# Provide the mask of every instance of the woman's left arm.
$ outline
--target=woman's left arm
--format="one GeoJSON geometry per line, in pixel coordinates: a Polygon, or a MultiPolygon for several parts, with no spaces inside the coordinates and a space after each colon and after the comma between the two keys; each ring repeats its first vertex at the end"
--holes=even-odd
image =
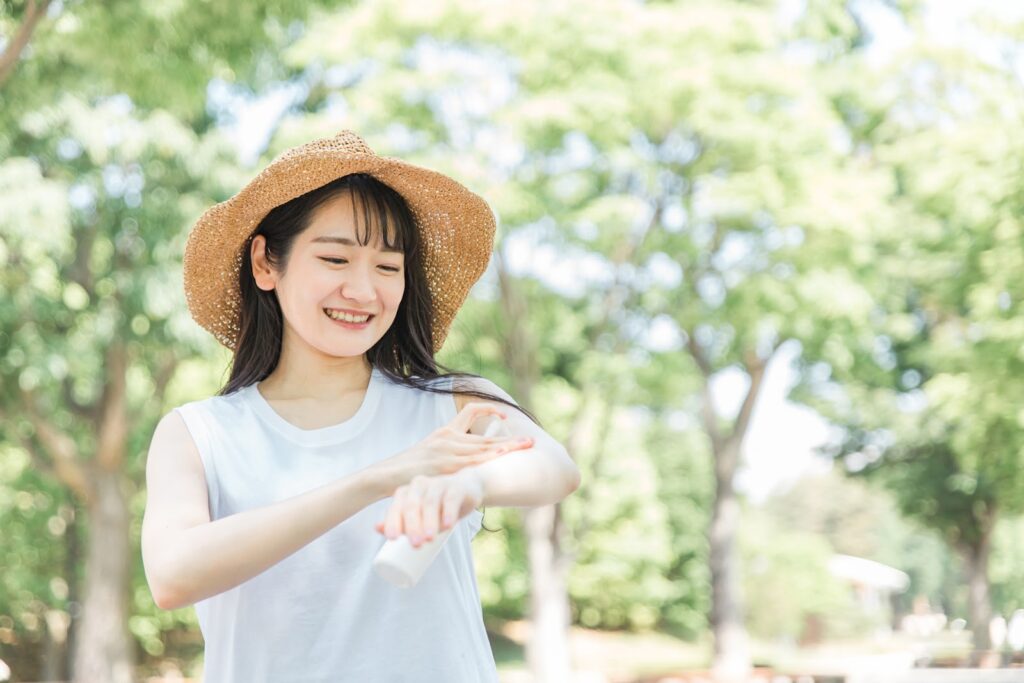
{"type": "MultiPolygon", "coordinates": [[[[494,403],[508,418],[503,421],[511,437],[530,437],[534,441],[530,447],[511,451],[479,465],[464,468],[452,474],[419,477],[395,490],[394,499],[385,519],[376,524],[377,531],[392,538],[405,533],[416,548],[425,540],[431,540],[438,531],[448,528],[478,506],[538,507],[560,502],[580,486],[581,475],[578,468],[564,447],[516,408],[470,395],[462,395],[457,403],[468,402],[494,403]]],[[[506,392],[488,379],[475,379],[473,387],[516,403],[506,392]]]]}
{"type": "MultiPolygon", "coordinates": [[[[494,404],[508,416],[504,422],[511,437],[529,437],[533,439],[532,447],[511,452],[479,465],[462,470],[477,475],[482,485],[484,506],[536,507],[559,502],[579,488],[581,478],[580,471],[564,446],[517,409],[496,401],[491,401],[471,395],[462,395],[465,402],[480,402],[494,404]]],[[[499,396],[515,403],[511,396],[490,380],[480,378],[473,381],[474,388],[486,393],[499,396]]]]}

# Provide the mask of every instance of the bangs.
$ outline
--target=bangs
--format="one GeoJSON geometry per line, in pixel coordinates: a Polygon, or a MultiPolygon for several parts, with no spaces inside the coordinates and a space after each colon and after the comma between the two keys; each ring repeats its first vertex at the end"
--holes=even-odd
{"type": "Polygon", "coordinates": [[[395,191],[374,178],[359,173],[348,177],[348,188],[352,195],[353,215],[356,240],[362,247],[380,241],[382,251],[405,253],[410,232],[415,229],[414,220],[403,200],[395,191]]]}

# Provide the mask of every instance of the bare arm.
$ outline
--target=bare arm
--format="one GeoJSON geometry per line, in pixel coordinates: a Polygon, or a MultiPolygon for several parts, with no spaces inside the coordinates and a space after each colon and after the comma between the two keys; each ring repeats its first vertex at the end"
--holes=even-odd
{"type": "MultiPolygon", "coordinates": [[[[479,477],[482,485],[484,506],[536,507],[559,502],[577,489],[581,481],[580,471],[568,452],[557,440],[519,411],[506,405],[467,394],[456,394],[456,408],[460,409],[466,401],[489,403],[499,406],[507,415],[506,426],[511,436],[533,437],[533,447],[509,453],[500,458],[466,469],[479,477]]],[[[515,402],[510,395],[493,382],[482,378],[474,380],[474,384],[481,390],[515,402]]]]}
{"type": "Polygon", "coordinates": [[[577,489],[580,482],[580,473],[564,448],[560,450],[551,451],[535,447],[507,454],[501,458],[466,469],[481,478],[484,506],[537,507],[559,502],[577,489]]]}
{"type": "Polygon", "coordinates": [[[164,609],[176,609],[228,590],[254,577],[297,551],[367,506],[392,494],[393,479],[381,469],[371,467],[281,502],[210,521],[205,476],[197,448],[182,418],[173,411],[162,418],[154,433],[147,462],[147,500],[142,529],[142,550],[146,576],[157,605],[164,609]]]}

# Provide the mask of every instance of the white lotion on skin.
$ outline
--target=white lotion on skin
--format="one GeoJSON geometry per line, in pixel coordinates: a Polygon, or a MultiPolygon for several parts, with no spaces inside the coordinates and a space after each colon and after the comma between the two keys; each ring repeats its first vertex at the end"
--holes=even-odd
{"type": "MultiPolygon", "coordinates": [[[[388,539],[384,544],[373,561],[373,566],[377,574],[394,585],[404,588],[412,587],[417,583],[460,521],[459,519],[454,526],[436,534],[432,540],[423,542],[418,548],[412,546],[407,535],[403,534],[394,539],[388,539]]],[[[509,432],[502,418],[495,416],[486,416],[489,421],[483,435],[484,437],[508,436],[509,432]]]]}

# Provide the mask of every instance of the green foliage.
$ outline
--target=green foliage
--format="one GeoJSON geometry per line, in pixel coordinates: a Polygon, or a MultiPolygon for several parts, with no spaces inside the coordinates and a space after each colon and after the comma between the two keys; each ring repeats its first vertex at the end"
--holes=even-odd
{"type": "Polygon", "coordinates": [[[766,516],[746,515],[740,536],[741,553],[743,557],[743,592],[748,599],[746,621],[752,634],[768,639],[778,639],[795,642],[807,636],[806,630],[813,619],[822,621],[832,636],[847,636],[844,626],[857,611],[851,591],[843,582],[830,574],[828,564],[833,552],[827,540],[818,535],[777,526],[766,516]]]}
{"type": "MultiPolygon", "coordinates": [[[[11,155],[10,143],[16,144],[20,116],[52,104],[57,93],[72,92],[93,103],[119,93],[125,94],[143,110],[165,110],[198,132],[206,132],[214,122],[207,110],[207,86],[213,79],[248,92],[259,91],[278,81],[293,75],[277,58],[276,51],[301,32],[311,5],[293,0],[259,0],[243,3],[213,3],[193,0],[154,3],[107,3],[71,2],[53,3],[46,18],[38,24],[29,46],[3,90],[5,106],[0,111],[0,158],[11,155]]],[[[0,7],[0,35],[12,36],[23,19],[22,12],[0,7]]]]}
{"type": "Polygon", "coordinates": [[[906,572],[910,579],[907,590],[894,596],[894,606],[898,615],[909,613],[917,596],[927,598],[929,604],[951,616],[963,616],[964,610],[960,560],[938,534],[926,525],[909,519],[902,514],[893,494],[858,477],[847,477],[838,463],[822,474],[805,476],[787,490],[770,498],[757,512],[764,515],[781,529],[823,539],[834,552],[874,560],[906,572]]]}
{"type": "MultiPolygon", "coordinates": [[[[1009,379],[1022,371],[1021,281],[1017,274],[1023,262],[1020,141],[1006,136],[1024,111],[1018,76],[1010,60],[994,62],[960,44],[915,31],[911,44],[889,61],[872,67],[857,59],[838,60],[826,70],[831,95],[868,167],[885,180],[871,200],[884,202],[876,230],[851,234],[847,250],[871,255],[859,271],[856,284],[872,304],[857,316],[841,315],[838,324],[803,338],[803,385],[796,395],[845,429],[845,437],[830,450],[853,471],[860,471],[891,489],[902,511],[935,530],[973,567],[983,566],[998,517],[1024,512],[1024,420],[1020,419],[1024,396],[1009,379]]],[[[968,11],[963,21],[965,31],[976,30],[1019,57],[1009,25],[998,26],[968,11]]],[[[987,619],[983,600],[971,605],[974,621],[987,619]]],[[[987,628],[975,629],[975,647],[986,647],[987,628]]]]}
{"type": "MultiPolygon", "coordinates": [[[[0,458],[6,471],[0,487],[0,517],[9,558],[0,575],[0,646],[17,679],[39,680],[40,645],[47,618],[55,633],[80,613],[81,593],[89,513],[51,470],[36,466],[54,457],[26,415],[25,391],[53,429],[61,433],[74,461],[84,469],[95,461],[101,404],[120,366],[110,358],[123,352],[127,433],[112,448],[124,447],[124,489],[133,500],[133,576],[130,629],[148,653],[158,652],[163,630],[180,627],[181,616],[153,607],[137,550],[145,452],[156,420],[167,408],[157,390],[180,361],[211,353],[215,344],[189,319],[181,287],[181,255],[187,229],[199,212],[238,187],[244,176],[222,131],[209,131],[212,119],[206,111],[207,83],[214,76],[233,82],[237,71],[258,87],[285,70],[265,70],[281,25],[307,11],[303,3],[251,3],[244,7],[194,2],[143,5],[54,2],[0,93],[0,301],[0,433],[0,458]]],[[[23,8],[0,8],[0,35],[13,36],[23,8]]],[[[185,627],[195,632],[194,617],[185,627]]]]}
{"type": "MultiPolygon", "coordinates": [[[[130,416],[124,467],[136,549],[144,500],[144,455],[155,421],[169,406],[211,394],[221,385],[227,356],[188,316],[181,291],[180,260],[187,228],[204,208],[231,195],[248,177],[219,125],[233,118],[210,93],[261,94],[279,85],[296,85],[301,100],[276,124],[262,160],[311,137],[353,127],[379,152],[448,172],[488,199],[500,218],[495,260],[510,265],[526,245],[544,273],[515,265],[505,274],[526,308],[510,321],[497,278],[484,278],[456,321],[441,361],[513,388],[518,380],[538,379],[531,406],[556,438],[573,446],[585,487],[563,504],[574,622],[598,628],[664,629],[694,640],[706,629],[709,600],[706,529],[712,496],[711,453],[697,423],[702,378],[679,342],[694,338],[705,351],[712,374],[770,354],[787,338],[802,342],[804,382],[794,395],[847,429],[842,458],[893,489],[897,505],[857,486],[817,481],[829,495],[795,492],[764,519],[751,517],[743,538],[750,626],[760,636],[798,638],[808,616],[824,614],[837,634],[850,607],[823,565],[832,549],[894,564],[911,574],[912,591],[962,613],[963,594],[948,549],[896,516],[897,508],[957,543],[972,543],[996,514],[1024,510],[1023,395],[1009,379],[1022,374],[1021,136],[1013,136],[1024,108],[1018,82],[1007,70],[921,39],[897,62],[880,69],[860,59],[866,33],[845,2],[814,0],[791,26],[779,23],[773,2],[529,2],[483,6],[466,0],[425,3],[182,2],[164,3],[64,3],[42,23],[3,93],[0,115],[0,304],[0,523],[19,561],[0,570],[0,639],[34,639],[31,613],[42,605],[68,610],[57,575],[73,588],[82,569],[53,535],[72,508],[64,491],[27,459],[41,443],[22,413],[20,390],[32,391],[84,456],[94,455],[96,426],[87,419],[110,382],[106,352],[123,342],[130,416]],[[535,378],[513,377],[505,348],[515,325],[524,329],[535,378]],[[656,320],[675,340],[655,349],[647,333],[656,320]],[[174,369],[162,401],[153,397],[162,368],[174,369]],[[570,259],[588,263],[586,272],[568,272],[570,259]],[[802,44],[819,62],[799,57],[802,44]]],[[[514,512],[495,508],[477,539],[481,596],[489,616],[523,618],[529,589],[524,533],[514,512]]],[[[196,655],[193,610],[166,612],[153,606],[138,555],[134,558],[130,631],[150,658],[196,655]]],[[[1018,605],[1015,521],[998,526],[991,574],[1000,608],[1018,605]]],[[[23,9],[0,7],[0,35],[11,35],[23,9]]],[[[909,15],[917,2],[894,3],[909,15]]]]}
{"type": "Polygon", "coordinates": [[[30,665],[41,655],[48,620],[70,622],[70,605],[79,575],[75,557],[69,551],[76,546],[69,537],[80,532],[75,524],[76,508],[62,489],[33,469],[29,455],[22,450],[0,443],[0,527],[3,531],[5,559],[0,577],[0,658],[15,667],[30,665]]]}
{"type": "Polygon", "coordinates": [[[672,593],[662,604],[662,626],[666,631],[693,641],[707,629],[707,615],[710,608],[710,575],[708,565],[708,543],[706,532],[709,520],[713,488],[712,462],[704,435],[693,429],[683,431],[658,424],[647,439],[657,470],[658,500],[666,509],[671,561],[664,577],[671,582],[672,593]]]}
{"type": "Polygon", "coordinates": [[[1024,608],[1024,517],[1001,519],[995,530],[990,572],[994,611],[1009,619],[1016,610],[1024,608]]]}
{"type": "MultiPolygon", "coordinates": [[[[202,177],[216,165],[217,145],[212,137],[202,149],[195,135],[161,111],[137,117],[123,99],[112,98],[94,107],[67,93],[58,102],[24,117],[19,154],[0,162],[0,204],[12,209],[0,212],[0,248],[5,264],[0,271],[0,385],[4,388],[0,411],[4,414],[5,458],[33,451],[39,461],[47,461],[39,435],[25,415],[26,406],[19,391],[32,392],[33,402],[49,406],[45,414],[51,425],[67,434],[79,455],[72,456],[84,467],[96,450],[95,411],[110,381],[105,360],[111,347],[118,344],[127,354],[126,390],[132,428],[125,437],[125,473],[134,488],[142,481],[143,458],[153,425],[164,407],[153,400],[157,372],[178,354],[194,353],[203,346],[182,305],[179,272],[182,229],[215,185],[202,177]]],[[[75,528],[84,528],[89,516],[52,472],[36,471],[11,482],[16,500],[69,500],[69,504],[40,503],[39,519],[31,533],[16,519],[2,522],[13,556],[24,558],[3,573],[12,603],[0,605],[0,613],[11,616],[17,643],[39,641],[43,612],[53,610],[54,626],[79,614],[79,604],[69,606],[66,596],[80,591],[88,540],[84,535],[77,551],[54,531],[74,509],[75,528]]],[[[30,679],[36,669],[19,666],[17,670],[30,679]]],[[[149,591],[140,571],[137,586],[149,591]]]]}

